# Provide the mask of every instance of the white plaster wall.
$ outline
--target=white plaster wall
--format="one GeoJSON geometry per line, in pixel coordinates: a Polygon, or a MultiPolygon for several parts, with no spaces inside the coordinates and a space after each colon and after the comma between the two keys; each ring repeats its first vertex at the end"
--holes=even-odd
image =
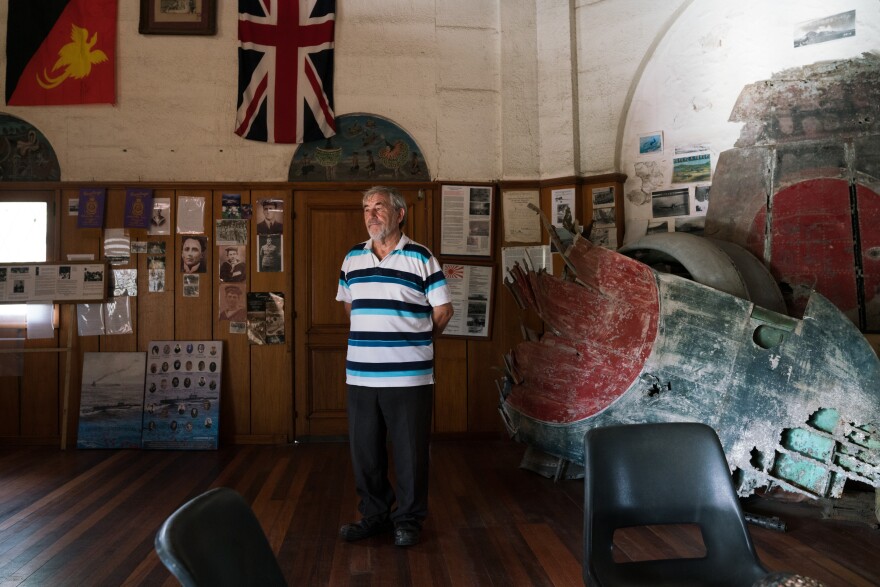
{"type": "Polygon", "coordinates": [[[540,167],[539,174],[541,178],[567,177],[578,175],[578,127],[576,114],[577,86],[574,82],[576,65],[572,17],[573,13],[570,3],[557,0],[539,0],[536,12],[538,82],[537,86],[538,116],[539,124],[537,146],[539,150],[540,167]]]}
{"type": "Polygon", "coordinates": [[[670,188],[674,146],[706,142],[711,148],[713,173],[718,154],[734,146],[742,125],[727,120],[744,85],[769,78],[780,70],[821,61],[859,57],[864,51],[880,52],[880,4],[875,0],[739,0],[733,3],[696,0],[683,12],[651,55],[637,84],[627,116],[620,148],[621,171],[626,174],[626,212],[628,232],[651,219],[650,190],[670,188]],[[793,48],[793,31],[797,23],[856,9],[856,36],[797,48],[793,48]],[[638,154],[638,135],[663,130],[665,146],[662,157],[640,158],[638,154]],[[656,169],[653,177],[637,177],[634,164],[646,161],[656,169]]]}
{"type": "Polygon", "coordinates": [[[500,178],[506,180],[533,179],[538,176],[540,163],[539,133],[538,78],[537,45],[540,37],[536,33],[536,8],[534,0],[521,0],[516,2],[499,2],[500,16],[500,67],[501,173],[500,178]]]}
{"type": "MultiPolygon", "coordinates": [[[[64,181],[284,181],[296,146],[266,144],[244,140],[233,133],[237,82],[237,2],[218,2],[218,32],[215,37],[138,35],[138,1],[119,1],[117,104],[61,107],[1,107],[3,112],[22,118],[39,128],[56,149],[64,181]]],[[[337,115],[362,111],[387,117],[406,129],[418,143],[435,179],[495,180],[501,176],[500,26],[498,0],[340,0],[338,4],[335,64],[335,106],[337,115]]],[[[0,3],[0,22],[5,24],[8,11],[7,1],[0,3]]],[[[0,58],[0,81],[5,87],[5,51],[0,58]]],[[[0,46],[5,46],[6,26],[0,26],[0,46]]],[[[523,140],[514,133],[517,144],[523,140]]]]}
{"type": "MultiPolygon", "coordinates": [[[[576,13],[578,108],[579,150],[579,173],[586,176],[620,171],[616,158],[620,122],[626,115],[626,103],[633,79],[638,75],[644,57],[676,12],[691,0],[576,0],[576,13]]],[[[703,4],[710,8],[723,6],[729,3],[712,0],[705,0],[703,4]]]]}

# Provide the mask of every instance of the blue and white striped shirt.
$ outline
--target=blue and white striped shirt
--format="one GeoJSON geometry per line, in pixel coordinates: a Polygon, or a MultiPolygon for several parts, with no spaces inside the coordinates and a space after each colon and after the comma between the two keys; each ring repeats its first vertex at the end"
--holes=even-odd
{"type": "Polygon", "coordinates": [[[346,380],[348,384],[370,387],[409,387],[433,383],[433,368],[432,315],[433,307],[451,302],[449,291],[439,263],[428,249],[402,234],[396,248],[381,261],[372,251],[372,240],[356,245],[348,252],[342,264],[336,300],[351,304],[351,326],[346,364],[346,380]]]}

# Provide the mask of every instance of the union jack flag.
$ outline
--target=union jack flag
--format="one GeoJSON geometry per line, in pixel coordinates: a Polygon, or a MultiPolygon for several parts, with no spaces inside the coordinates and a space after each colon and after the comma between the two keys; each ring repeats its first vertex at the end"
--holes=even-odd
{"type": "Polygon", "coordinates": [[[333,110],[333,72],[335,0],[239,0],[239,91],[235,133],[247,139],[275,143],[299,143],[335,135],[335,116],[333,110]]]}

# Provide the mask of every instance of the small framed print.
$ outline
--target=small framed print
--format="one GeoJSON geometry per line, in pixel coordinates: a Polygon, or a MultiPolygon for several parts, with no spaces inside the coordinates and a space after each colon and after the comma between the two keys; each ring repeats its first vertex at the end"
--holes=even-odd
{"type": "Polygon", "coordinates": [[[140,10],[139,33],[144,34],[211,35],[216,34],[217,8],[216,0],[140,0],[140,10]]]}

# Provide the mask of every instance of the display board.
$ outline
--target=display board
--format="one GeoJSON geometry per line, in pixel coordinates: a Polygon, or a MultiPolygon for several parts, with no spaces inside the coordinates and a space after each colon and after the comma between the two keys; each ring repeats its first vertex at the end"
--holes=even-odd
{"type": "Polygon", "coordinates": [[[143,407],[143,449],[217,449],[219,444],[219,409],[221,389],[222,341],[152,341],[149,345],[143,407]]]}
{"type": "Polygon", "coordinates": [[[52,302],[57,303],[97,302],[106,300],[108,273],[106,263],[71,263],[40,263],[8,264],[0,265],[0,303],[52,302]]]}
{"type": "Polygon", "coordinates": [[[77,448],[140,448],[141,442],[145,352],[85,352],[83,356],[82,384],[77,441],[77,448]]]}

